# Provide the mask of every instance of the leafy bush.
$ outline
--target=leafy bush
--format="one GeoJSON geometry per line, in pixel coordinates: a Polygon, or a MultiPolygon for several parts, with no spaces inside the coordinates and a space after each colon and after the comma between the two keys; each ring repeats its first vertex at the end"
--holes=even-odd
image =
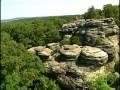
{"type": "Polygon", "coordinates": [[[89,82],[89,89],[92,90],[111,90],[110,86],[108,85],[106,80],[102,77],[99,77],[97,78],[93,81],[89,82]]]}
{"type": "Polygon", "coordinates": [[[98,77],[94,80],[89,82],[88,85],[89,89],[92,90],[111,90],[111,87],[115,84],[116,80],[117,79],[115,74],[112,72],[109,73],[105,76],[104,77],[100,76],[98,77]]]}
{"type": "Polygon", "coordinates": [[[60,44],[63,45],[70,45],[71,43],[69,39],[64,39],[60,41],[60,44]]]}
{"type": "Polygon", "coordinates": [[[111,73],[108,74],[106,80],[107,78],[107,83],[109,86],[113,86],[116,81],[117,78],[115,74],[111,72],[111,73]]]}

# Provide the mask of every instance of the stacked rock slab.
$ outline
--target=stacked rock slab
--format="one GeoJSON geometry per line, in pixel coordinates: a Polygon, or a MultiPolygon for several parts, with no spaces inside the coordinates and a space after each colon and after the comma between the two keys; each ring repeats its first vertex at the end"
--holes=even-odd
{"type": "Polygon", "coordinates": [[[108,54],[107,53],[103,51],[98,48],[87,46],[86,46],[82,48],[82,51],[80,57],[79,56],[80,60],[79,58],[80,63],[87,64],[88,65],[92,65],[99,66],[100,64],[100,66],[105,64],[106,63],[107,63],[108,58],[108,54]]]}
{"type": "Polygon", "coordinates": [[[58,51],[60,48],[60,44],[58,43],[51,43],[47,44],[47,47],[54,51],[58,51]]]}
{"type": "MultiPolygon", "coordinates": [[[[41,56],[46,56],[47,58],[47,60],[45,57],[44,60],[45,62],[44,63],[48,70],[47,74],[57,82],[60,86],[60,87],[65,89],[66,90],[74,90],[79,89],[77,90],[82,90],[86,88],[87,88],[86,82],[91,81],[89,80],[94,80],[96,78],[100,75],[102,75],[102,76],[106,74],[106,66],[103,65],[108,61],[108,57],[107,53],[103,51],[98,48],[87,46],[82,46],[84,47],[75,44],[73,45],[62,45],[58,51],[59,52],[53,51],[53,53],[59,53],[58,57],[64,58],[63,60],[59,61],[56,60],[54,55],[52,54],[52,50],[48,48],[45,48],[45,46],[42,46],[34,47],[27,50],[31,53],[31,51],[35,50],[36,55],[41,56]],[[91,66],[95,66],[99,68],[91,68],[91,66]],[[49,61],[48,58],[49,57],[53,57],[54,59],[50,58],[52,59],[49,58],[49,61]],[[88,64],[90,65],[85,65],[88,64]]],[[[49,44],[50,45],[53,43],[49,44]]],[[[34,54],[33,52],[32,54],[34,54]]]]}
{"type": "Polygon", "coordinates": [[[81,42],[83,46],[91,46],[99,48],[108,53],[109,57],[108,62],[110,62],[115,61],[115,62],[119,60],[119,34],[118,36],[119,32],[119,28],[115,23],[113,18],[107,18],[105,19],[89,19],[85,21],[84,19],[82,20],[78,20],[73,22],[71,22],[75,24],[74,25],[73,27],[71,23],[70,23],[66,24],[62,26],[62,30],[60,30],[60,34],[61,32],[64,38],[64,36],[69,34],[71,35],[77,35],[72,33],[79,33],[80,41],[81,42]],[[71,28],[71,30],[68,29],[71,28]],[[75,29],[76,28],[78,29],[75,29]]]}
{"type": "Polygon", "coordinates": [[[77,60],[78,56],[79,57],[81,50],[80,46],[73,44],[75,45],[63,45],[60,50],[60,55],[62,56],[60,56],[62,60],[68,60],[66,61],[71,60],[77,60]]]}

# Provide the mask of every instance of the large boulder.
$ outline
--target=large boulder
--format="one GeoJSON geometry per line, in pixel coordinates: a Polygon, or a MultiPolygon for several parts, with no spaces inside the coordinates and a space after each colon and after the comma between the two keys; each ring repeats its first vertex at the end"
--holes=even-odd
{"type": "Polygon", "coordinates": [[[80,54],[81,50],[80,46],[73,44],[75,45],[63,45],[60,50],[60,54],[62,59],[65,60],[77,60],[77,59],[80,54]]]}
{"type": "Polygon", "coordinates": [[[107,62],[108,58],[108,54],[100,49],[98,48],[87,46],[86,46],[82,48],[82,50],[81,54],[79,58],[80,63],[86,64],[89,65],[93,65],[98,66],[99,65],[103,65],[107,62]]]}
{"type": "Polygon", "coordinates": [[[65,68],[66,68],[66,64],[64,63],[60,63],[54,60],[52,61],[48,61],[44,63],[48,69],[48,72],[51,74],[53,74],[53,76],[57,74],[57,75],[60,74],[65,74],[66,73],[65,68]]]}

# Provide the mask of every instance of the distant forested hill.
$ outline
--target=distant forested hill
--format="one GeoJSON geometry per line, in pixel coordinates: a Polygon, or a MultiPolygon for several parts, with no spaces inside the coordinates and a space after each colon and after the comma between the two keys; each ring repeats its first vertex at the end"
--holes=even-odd
{"type": "Polygon", "coordinates": [[[43,45],[50,42],[58,42],[60,41],[59,30],[61,28],[62,24],[72,21],[76,19],[76,16],[62,16],[58,17],[43,17],[29,18],[17,20],[15,20],[8,22],[2,23],[2,25],[1,30],[6,32],[10,34],[10,35],[16,42],[24,44],[27,48],[34,46],[43,45]]]}

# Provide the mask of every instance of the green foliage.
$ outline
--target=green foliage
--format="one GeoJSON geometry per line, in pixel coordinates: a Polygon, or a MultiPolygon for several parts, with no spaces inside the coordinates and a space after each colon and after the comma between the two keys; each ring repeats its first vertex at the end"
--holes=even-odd
{"type": "Polygon", "coordinates": [[[96,80],[89,82],[89,90],[111,90],[110,86],[108,85],[106,80],[102,77],[98,77],[97,79],[96,77],[96,80]]]}
{"type": "Polygon", "coordinates": [[[106,18],[113,17],[114,15],[113,11],[113,7],[112,4],[106,4],[108,5],[104,5],[103,9],[104,15],[106,18]]]}
{"type": "Polygon", "coordinates": [[[70,40],[72,45],[73,44],[81,45],[81,44],[80,40],[78,36],[73,36],[73,38],[72,36],[70,40]]]}
{"type": "Polygon", "coordinates": [[[34,90],[60,90],[60,89],[56,84],[55,86],[55,82],[52,81],[45,77],[41,77],[36,81],[34,83],[34,90]],[[40,83],[41,82],[43,83],[40,83]]]}
{"type": "Polygon", "coordinates": [[[63,16],[61,17],[52,17],[40,18],[36,18],[26,19],[14,21],[12,22],[2,23],[1,28],[1,30],[6,32],[10,34],[10,35],[13,39],[14,40],[18,43],[21,43],[26,46],[25,47],[29,48],[35,46],[44,45],[48,43],[55,42],[59,42],[61,39],[59,34],[59,30],[61,27],[63,23],[65,23],[69,22],[76,19],[74,18],[77,16],[63,16]]]}
{"type": "Polygon", "coordinates": [[[93,5],[92,8],[91,6],[85,14],[84,13],[84,18],[87,19],[93,19],[102,18],[102,10],[100,9],[95,9],[93,5]]]}
{"type": "Polygon", "coordinates": [[[113,84],[116,82],[117,78],[115,74],[111,72],[111,73],[108,74],[106,80],[107,78],[107,82],[109,86],[115,85],[113,84]]]}
{"type": "Polygon", "coordinates": [[[88,11],[85,16],[85,18],[90,18],[88,19],[95,18],[94,16],[96,16],[96,14],[94,6],[92,6],[92,7],[88,9],[88,11]]]}
{"type": "Polygon", "coordinates": [[[19,44],[17,43],[13,40],[12,39],[9,34],[5,32],[1,32],[1,78],[0,76],[1,82],[1,90],[35,90],[35,86],[37,85],[33,83],[36,81],[38,81],[39,86],[37,90],[59,90],[59,88],[54,82],[50,80],[42,74],[44,73],[48,70],[47,69],[43,64],[39,57],[33,55],[27,52],[27,50],[23,45],[19,43],[19,44]],[[40,86],[41,85],[43,86],[40,86]]]}
{"type": "Polygon", "coordinates": [[[90,7],[87,12],[83,15],[85,19],[95,19],[108,18],[113,17],[118,26],[119,26],[120,21],[119,20],[119,5],[105,4],[107,5],[104,5],[102,10],[100,9],[95,9],[94,6],[90,7]]]}
{"type": "Polygon", "coordinates": [[[105,76],[104,77],[102,76],[97,77],[95,80],[89,82],[88,85],[89,89],[92,90],[112,90],[111,87],[115,84],[116,80],[117,79],[115,74],[112,72],[109,73],[105,76]]]}
{"type": "Polygon", "coordinates": [[[48,78],[49,77],[44,76],[44,73],[46,73],[47,69],[42,62],[42,60],[40,60],[40,58],[27,52],[27,48],[29,48],[33,46],[44,45],[51,42],[57,42],[61,40],[60,36],[59,35],[59,28],[63,25],[61,24],[66,23],[75,20],[75,17],[77,16],[63,16],[61,17],[54,17],[38,18],[34,18],[18,20],[12,21],[13,22],[2,23],[1,28],[1,51],[1,78],[0,76],[1,82],[1,89],[4,90],[60,90],[60,89],[56,83],[48,78]]]}
{"type": "Polygon", "coordinates": [[[98,45],[102,42],[102,38],[99,37],[99,35],[96,39],[96,40],[95,44],[98,45]]]}
{"type": "Polygon", "coordinates": [[[64,39],[60,41],[60,44],[63,45],[70,45],[71,43],[69,39],[64,39]]]}
{"type": "Polygon", "coordinates": [[[105,5],[104,5],[103,9],[104,17],[109,18],[109,17],[113,17],[115,20],[118,26],[119,24],[119,6],[117,5],[107,4],[105,5]]]}

